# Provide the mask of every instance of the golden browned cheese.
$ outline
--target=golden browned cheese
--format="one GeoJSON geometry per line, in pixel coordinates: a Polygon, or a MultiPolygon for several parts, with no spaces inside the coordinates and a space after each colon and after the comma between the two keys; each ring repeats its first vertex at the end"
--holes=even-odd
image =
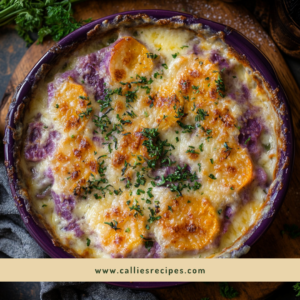
{"type": "Polygon", "coordinates": [[[53,159],[51,163],[55,179],[60,186],[63,187],[63,191],[73,194],[75,188],[86,185],[87,181],[91,176],[91,174],[96,175],[98,171],[97,155],[96,157],[95,153],[96,149],[94,143],[88,138],[81,135],[79,135],[72,137],[67,137],[61,142],[54,155],[53,159]]]}
{"type": "Polygon", "coordinates": [[[125,82],[132,81],[131,79],[136,77],[136,74],[143,76],[152,72],[153,65],[152,60],[147,58],[147,48],[140,43],[135,39],[129,36],[127,36],[116,42],[115,46],[113,47],[111,59],[110,64],[110,72],[112,80],[118,82],[122,81],[125,82]]]}
{"type": "Polygon", "coordinates": [[[218,35],[204,28],[197,34],[192,30],[145,26],[133,30],[127,27],[114,32],[119,38],[111,44],[91,39],[89,49],[80,48],[73,56],[65,58],[69,70],[63,69],[64,62],[57,66],[56,70],[38,90],[25,123],[40,122],[37,128],[46,128],[37,138],[38,147],[48,144],[54,149],[52,153],[40,152],[47,157],[39,162],[30,162],[30,167],[23,159],[23,167],[28,173],[32,170],[38,175],[32,179],[30,194],[33,198],[34,207],[53,230],[59,243],[80,257],[205,257],[218,256],[225,249],[241,245],[243,236],[248,233],[265,205],[269,187],[274,178],[277,155],[277,141],[276,137],[277,119],[264,86],[253,79],[254,75],[245,62],[241,62],[218,35]],[[251,136],[251,128],[243,131],[249,116],[258,123],[257,136],[251,136]],[[50,169],[54,175],[46,189],[38,181],[44,181],[45,172],[50,169]],[[49,130],[58,132],[59,139],[49,143],[47,134],[49,130]],[[265,172],[265,185],[258,182],[257,175],[259,171],[265,172]],[[53,95],[44,95],[50,81],[54,89],[53,95]],[[251,153],[248,142],[258,145],[256,154],[251,153]],[[54,201],[51,195],[53,191],[58,196],[54,201]],[[37,112],[43,115],[36,121],[37,112]]]}
{"type": "Polygon", "coordinates": [[[59,87],[56,92],[55,95],[50,104],[50,111],[52,111],[56,117],[55,117],[60,123],[63,127],[65,132],[69,132],[71,129],[78,131],[82,130],[88,121],[88,117],[82,114],[87,110],[89,102],[87,93],[85,91],[83,86],[76,83],[74,81],[70,76],[68,80],[64,81],[59,87]]]}
{"type": "Polygon", "coordinates": [[[160,212],[162,217],[159,222],[159,227],[162,232],[162,235],[167,248],[173,248],[176,250],[189,251],[196,250],[200,250],[211,243],[212,240],[219,234],[220,228],[220,223],[218,219],[216,211],[207,198],[198,198],[191,196],[184,196],[172,200],[165,210],[160,212]]]}
{"type": "Polygon", "coordinates": [[[102,228],[99,236],[102,247],[108,252],[112,254],[126,256],[133,250],[143,245],[144,242],[140,235],[147,236],[146,227],[147,222],[146,216],[130,208],[134,206],[135,204],[134,200],[129,200],[129,206],[126,202],[128,198],[122,197],[122,200],[117,205],[113,204],[110,208],[97,212],[98,214],[92,219],[93,225],[97,229],[102,228]]]}

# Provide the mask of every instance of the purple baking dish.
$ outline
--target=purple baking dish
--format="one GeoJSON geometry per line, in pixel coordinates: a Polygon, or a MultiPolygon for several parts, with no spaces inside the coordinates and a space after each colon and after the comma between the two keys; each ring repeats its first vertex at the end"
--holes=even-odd
{"type": "MultiPolygon", "coordinates": [[[[227,26],[208,20],[194,17],[189,14],[163,10],[138,10],[134,11],[124,12],[99,19],[85,25],[79,29],[73,32],[57,43],[64,48],[76,41],[86,39],[86,33],[96,25],[106,20],[110,21],[118,15],[132,14],[131,15],[142,13],[157,19],[166,18],[181,15],[187,18],[186,23],[201,23],[216,31],[224,31],[226,35],[225,39],[227,43],[233,47],[238,53],[245,54],[252,67],[260,72],[273,89],[279,88],[278,95],[279,100],[286,105],[286,113],[282,118],[283,126],[286,130],[287,147],[280,160],[280,168],[282,168],[286,158],[289,158],[289,164],[284,170],[282,185],[277,184],[272,193],[272,197],[273,206],[268,216],[261,223],[246,242],[245,245],[252,246],[266,230],[274,219],[276,213],[279,209],[284,200],[288,188],[288,184],[291,176],[294,153],[294,149],[293,132],[291,114],[286,95],[271,64],[265,56],[250,41],[237,31],[227,26]]],[[[50,64],[56,54],[48,51],[38,62],[28,74],[16,93],[15,99],[10,108],[7,118],[8,122],[5,131],[5,144],[4,146],[6,166],[8,174],[12,174],[14,161],[12,148],[14,144],[11,127],[14,128],[14,114],[18,106],[29,92],[34,81],[35,76],[42,64],[46,63],[50,64]]],[[[30,234],[50,257],[57,258],[71,258],[72,256],[60,248],[54,246],[48,234],[35,223],[29,213],[27,212],[22,198],[17,196],[15,188],[16,179],[16,175],[10,176],[10,187],[20,214],[30,234]]],[[[120,286],[134,288],[157,288],[177,285],[181,283],[170,282],[152,283],[139,282],[141,283],[112,283],[120,286]]]]}

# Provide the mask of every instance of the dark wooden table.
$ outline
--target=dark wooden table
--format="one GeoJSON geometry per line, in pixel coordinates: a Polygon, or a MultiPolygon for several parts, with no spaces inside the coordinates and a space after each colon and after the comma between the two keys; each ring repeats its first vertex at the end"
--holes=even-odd
{"type": "MultiPolygon", "coordinates": [[[[0,30],[0,70],[2,79],[0,83],[0,99],[3,99],[6,88],[11,76],[20,60],[28,49],[25,43],[17,34],[12,25],[0,30]]],[[[40,283],[20,283],[12,282],[10,283],[0,283],[0,300],[20,299],[40,299],[39,293],[40,289],[40,283]]],[[[287,283],[278,290],[269,295],[268,299],[277,300],[295,300],[300,299],[295,297],[295,294],[292,288],[293,283],[287,283]]],[[[297,82],[298,86],[300,86],[300,61],[284,56],[286,61],[292,72],[297,82]]],[[[253,12],[255,8],[255,0],[245,1],[245,4],[249,10],[253,12]]],[[[178,291],[188,288],[193,289],[195,284],[191,283],[184,287],[177,287],[178,291]]],[[[162,294],[158,289],[150,291],[161,299],[163,299],[162,294]]],[[[79,295],[77,299],[90,299],[90,298],[79,295]]],[[[199,296],[199,300],[207,295],[204,294],[199,296]]],[[[214,288],[218,288],[216,284],[212,284],[214,288]]],[[[59,295],[57,295],[57,299],[60,300],[59,295]]],[[[5,257],[1,254],[0,252],[0,257],[5,257]]],[[[212,300],[218,300],[216,299],[209,299],[212,300]]]]}

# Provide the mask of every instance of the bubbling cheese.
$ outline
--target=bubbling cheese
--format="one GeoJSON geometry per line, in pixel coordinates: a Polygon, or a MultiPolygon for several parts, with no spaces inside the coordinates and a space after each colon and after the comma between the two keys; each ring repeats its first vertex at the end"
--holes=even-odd
{"type": "Polygon", "coordinates": [[[28,128],[24,145],[20,167],[27,176],[24,180],[34,212],[39,215],[58,243],[77,257],[200,257],[216,257],[235,245],[255,224],[259,218],[274,178],[277,161],[277,143],[278,117],[272,105],[270,97],[257,81],[254,74],[247,63],[239,58],[218,35],[207,29],[196,31],[190,29],[140,25],[135,27],[120,28],[113,33],[116,40],[107,46],[96,39],[89,46],[73,52],[70,57],[61,60],[38,86],[27,108],[24,121],[28,128]]]}

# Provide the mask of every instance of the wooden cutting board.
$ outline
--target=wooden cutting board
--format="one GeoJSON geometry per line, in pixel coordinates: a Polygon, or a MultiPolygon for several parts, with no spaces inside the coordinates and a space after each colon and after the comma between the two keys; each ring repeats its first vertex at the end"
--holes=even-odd
{"type": "MultiPolygon", "coordinates": [[[[188,0],[153,0],[149,1],[133,0],[119,0],[102,1],[91,0],[84,3],[79,3],[74,6],[74,14],[77,19],[85,19],[91,17],[95,19],[119,12],[138,9],[164,9],[190,13],[197,16],[223,23],[238,30],[250,39],[262,50],[272,63],[285,90],[292,110],[296,143],[296,154],[300,147],[300,103],[298,99],[300,91],[280,52],[271,39],[247,9],[241,5],[225,3],[218,0],[200,0],[196,1],[188,0]]],[[[289,190],[284,203],[272,225],[260,240],[256,243],[245,257],[250,258],[300,258],[300,239],[291,239],[285,235],[281,236],[284,224],[296,224],[300,227],[300,219],[297,215],[300,211],[300,177],[296,175],[300,170],[300,157],[296,156],[293,174],[289,190]]],[[[54,43],[47,40],[43,45],[32,45],[25,54],[12,76],[0,108],[0,133],[4,133],[4,120],[7,113],[8,107],[16,88],[38,60],[54,43]]],[[[177,300],[182,299],[200,299],[208,296],[210,300],[225,299],[220,296],[218,284],[191,283],[186,285],[168,289],[158,289],[152,291],[161,299],[177,300]]],[[[234,283],[233,285],[241,293],[237,300],[261,300],[281,286],[281,283],[234,283]]]]}

